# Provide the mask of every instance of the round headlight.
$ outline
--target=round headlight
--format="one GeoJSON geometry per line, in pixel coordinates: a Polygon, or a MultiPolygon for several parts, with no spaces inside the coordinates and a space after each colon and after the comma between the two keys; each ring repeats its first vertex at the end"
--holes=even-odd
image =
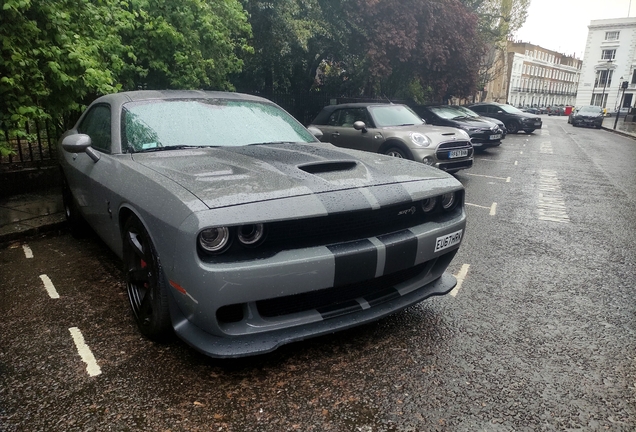
{"type": "Polygon", "coordinates": [[[199,243],[202,249],[203,249],[207,252],[214,253],[220,253],[226,250],[230,242],[230,235],[228,227],[219,227],[217,228],[211,228],[201,231],[199,235],[199,243]]]}
{"type": "Polygon", "coordinates": [[[244,225],[238,228],[238,236],[239,240],[243,245],[250,246],[256,245],[258,243],[263,239],[264,233],[264,228],[263,224],[254,224],[244,225]]]}
{"type": "Polygon", "coordinates": [[[421,133],[413,132],[411,133],[410,134],[410,138],[412,142],[416,145],[423,147],[428,147],[431,143],[430,139],[421,133]]]}
{"type": "Polygon", "coordinates": [[[453,208],[456,202],[455,194],[456,193],[453,192],[442,195],[441,201],[442,199],[442,206],[445,210],[449,210],[453,208]]]}
{"type": "Polygon", "coordinates": [[[431,197],[433,198],[428,198],[423,201],[422,202],[421,207],[422,205],[422,210],[426,213],[431,211],[434,209],[437,202],[437,198],[435,197],[431,197]]]}

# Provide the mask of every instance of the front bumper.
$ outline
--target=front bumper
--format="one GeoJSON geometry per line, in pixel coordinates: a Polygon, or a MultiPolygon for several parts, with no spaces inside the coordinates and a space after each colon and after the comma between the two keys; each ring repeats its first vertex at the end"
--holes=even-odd
{"type": "MultiPolygon", "coordinates": [[[[407,229],[354,241],[282,251],[271,257],[239,262],[214,263],[201,261],[192,247],[196,237],[182,236],[175,247],[175,267],[165,270],[170,285],[177,284],[181,290],[171,289],[171,317],[176,334],[199,351],[214,357],[236,357],[268,352],[283,344],[351,327],[378,319],[431,296],[445,294],[453,288],[455,280],[444,273],[462,242],[436,251],[440,239],[465,230],[466,218],[464,209],[460,206],[441,220],[425,222],[407,229]]],[[[193,219],[185,225],[209,226],[210,221],[193,219]]]]}

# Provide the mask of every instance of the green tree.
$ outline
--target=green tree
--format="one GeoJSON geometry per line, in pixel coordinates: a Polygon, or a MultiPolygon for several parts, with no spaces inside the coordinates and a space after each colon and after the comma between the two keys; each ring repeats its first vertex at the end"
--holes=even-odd
{"type": "Polygon", "coordinates": [[[243,65],[242,56],[252,51],[247,42],[251,33],[246,14],[238,0],[128,0],[127,9],[133,18],[131,25],[121,27],[121,36],[124,44],[130,49],[125,58],[126,65],[120,77],[124,89],[129,90],[141,88],[156,89],[206,89],[229,90],[233,89],[227,75],[239,72],[243,65]]]}
{"type": "Polygon", "coordinates": [[[238,0],[15,0],[0,0],[0,33],[0,127],[13,135],[24,136],[23,124],[29,120],[51,119],[62,130],[75,121],[80,111],[97,96],[121,90],[179,88],[232,89],[227,75],[240,71],[242,64],[241,56],[250,51],[247,41],[251,31],[246,14],[238,0]]]}

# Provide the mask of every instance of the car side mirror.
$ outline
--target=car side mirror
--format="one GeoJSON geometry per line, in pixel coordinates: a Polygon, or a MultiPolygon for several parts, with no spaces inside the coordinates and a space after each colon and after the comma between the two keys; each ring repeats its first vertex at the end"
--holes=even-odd
{"type": "Polygon", "coordinates": [[[496,112],[500,114],[504,112],[502,110],[499,110],[496,112]]]}
{"type": "Polygon", "coordinates": [[[100,154],[96,152],[91,148],[92,141],[89,135],[83,134],[73,134],[65,137],[62,141],[62,148],[66,151],[70,153],[80,153],[84,152],[96,163],[100,158],[100,154]]]}
{"type": "Polygon", "coordinates": [[[357,121],[353,123],[353,126],[355,130],[359,130],[366,134],[367,130],[366,124],[362,121],[357,121]]]}
{"type": "Polygon", "coordinates": [[[426,120],[422,118],[421,121],[422,119],[423,124],[427,124],[427,121],[426,120]]]}
{"type": "Polygon", "coordinates": [[[310,133],[319,140],[323,137],[323,132],[318,128],[314,126],[310,126],[307,128],[310,133]]]}

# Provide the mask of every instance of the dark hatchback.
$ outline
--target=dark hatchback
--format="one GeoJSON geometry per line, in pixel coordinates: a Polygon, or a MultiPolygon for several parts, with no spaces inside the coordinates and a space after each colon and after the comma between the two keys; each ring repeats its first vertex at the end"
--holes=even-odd
{"type": "Polygon", "coordinates": [[[491,117],[503,121],[508,132],[515,134],[522,130],[529,134],[542,127],[542,121],[540,117],[536,115],[524,112],[510,105],[492,102],[490,103],[480,103],[468,106],[468,108],[485,117],[491,117]]]}
{"type": "Polygon", "coordinates": [[[477,115],[472,116],[455,106],[449,105],[428,105],[426,106],[415,106],[411,108],[429,124],[440,126],[448,126],[462,129],[468,133],[475,150],[485,149],[491,147],[499,146],[506,133],[503,129],[492,121],[477,115]]]}
{"type": "Polygon", "coordinates": [[[602,125],[603,121],[603,111],[601,107],[597,106],[583,106],[572,113],[569,119],[570,123],[574,126],[589,126],[594,127],[600,129],[602,125]]]}

